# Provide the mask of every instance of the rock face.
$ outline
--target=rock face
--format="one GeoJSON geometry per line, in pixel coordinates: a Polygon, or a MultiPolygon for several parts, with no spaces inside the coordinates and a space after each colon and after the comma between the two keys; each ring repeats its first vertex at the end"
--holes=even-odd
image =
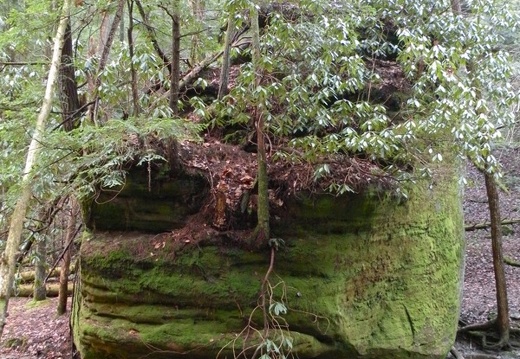
{"type": "MultiPolygon", "coordinates": [[[[275,254],[273,271],[268,286],[271,290],[266,297],[268,331],[264,332],[264,318],[261,308],[261,284],[270,263],[270,250],[249,250],[235,240],[208,228],[203,239],[194,240],[188,232],[173,237],[170,233],[144,233],[142,225],[132,227],[125,216],[104,221],[100,204],[94,210],[96,230],[85,236],[81,249],[80,264],[81,278],[77,285],[72,317],[74,342],[83,359],[126,358],[237,358],[245,347],[248,358],[253,357],[261,336],[266,334],[270,341],[264,340],[262,349],[278,347],[285,353],[292,352],[297,358],[373,358],[390,359],[413,358],[444,358],[453,343],[457,326],[463,261],[463,227],[459,188],[454,176],[447,176],[413,190],[406,202],[369,193],[342,197],[301,195],[285,203],[284,212],[273,218],[273,234],[286,242],[275,254]]],[[[172,190],[156,196],[176,207],[180,197],[193,198],[192,194],[207,193],[207,184],[183,178],[182,187],[171,183],[168,188],[178,188],[182,195],[172,190]]],[[[161,214],[158,229],[181,227],[186,214],[198,209],[195,201],[193,207],[161,214]]],[[[132,202],[136,208],[150,208],[148,191],[134,191],[123,203],[132,202]]],[[[146,223],[135,211],[113,208],[109,212],[134,213],[131,221],[146,223]]]]}

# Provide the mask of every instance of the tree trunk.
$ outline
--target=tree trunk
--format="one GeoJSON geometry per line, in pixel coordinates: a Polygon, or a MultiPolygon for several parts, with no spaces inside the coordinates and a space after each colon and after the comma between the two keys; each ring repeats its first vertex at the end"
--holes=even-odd
{"type": "MultiPolygon", "coordinates": [[[[259,246],[267,242],[270,238],[269,207],[267,164],[266,151],[264,137],[264,110],[262,100],[254,105],[254,119],[256,128],[257,144],[257,157],[258,167],[257,171],[258,195],[258,201],[257,216],[258,220],[256,242],[259,246]]],[[[252,41],[252,53],[253,67],[255,74],[255,82],[254,91],[261,85],[262,71],[259,65],[261,56],[260,43],[260,32],[258,20],[258,12],[257,7],[253,6],[250,13],[251,19],[252,41]]]]}
{"type": "Polygon", "coordinates": [[[504,258],[502,250],[502,235],[499,202],[499,196],[495,180],[492,174],[484,173],[490,214],[493,263],[495,277],[496,289],[497,307],[498,313],[496,323],[496,329],[501,338],[497,346],[502,346],[508,343],[509,339],[510,329],[509,310],[508,306],[507,289],[504,267],[504,258]]]}
{"type": "Polygon", "coordinates": [[[134,51],[133,30],[133,10],[134,0],[127,0],[128,11],[129,23],[127,31],[128,44],[129,48],[129,54],[131,59],[130,63],[131,81],[132,96],[133,110],[133,116],[136,117],[140,114],[140,108],[138,90],[137,75],[134,63],[133,62],[134,51]]]}
{"type": "MultiPolygon", "coordinates": [[[[190,60],[191,64],[194,64],[200,61],[200,56],[199,52],[201,43],[200,39],[200,35],[201,34],[197,33],[192,35],[191,39],[190,60]]],[[[204,9],[205,7],[204,0],[191,0],[192,12],[195,19],[198,24],[204,24],[204,9]]]]}
{"type": "Polygon", "coordinates": [[[9,301],[14,281],[14,276],[16,261],[16,255],[20,243],[26,212],[28,208],[31,196],[31,180],[33,168],[40,152],[46,123],[51,111],[55,85],[57,80],[61,54],[66,27],[68,23],[68,17],[71,6],[71,0],[65,0],[62,10],[62,13],[54,41],[53,54],[51,64],[48,75],[45,93],[43,101],[36,123],[35,130],[28,151],[24,170],[21,183],[21,191],[13,212],[11,218],[8,236],[5,249],[0,259],[0,338],[3,332],[6,322],[9,301]]]}
{"type": "Polygon", "coordinates": [[[41,301],[46,299],[46,288],[45,284],[46,270],[46,240],[44,236],[38,240],[36,248],[37,261],[35,266],[34,285],[34,301],[41,301]]]}
{"type": "Polygon", "coordinates": [[[65,131],[70,131],[78,125],[75,121],[81,114],[80,109],[80,103],[78,95],[77,84],[75,73],[75,69],[73,61],[73,50],[71,29],[70,20],[66,29],[64,43],[61,58],[60,73],[59,77],[60,83],[60,96],[62,111],[62,124],[65,131]]]}
{"type": "Polygon", "coordinates": [[[72,242],[76,233],[76,220],[78,213],[78,206],[75,199],[71,197],[70,204],[70,212],[67,224],[66,234],[64,244],[66,246],[61,267],[59,293],[57,310],[57,314],[60,315],[65,314],[67,309],[68,287],[68,277],[70,273],[70,267],[72,247],[72,242]]]}
{"type": "MultiPolygon", "coordinates": [[[[118,0],[117,8],[109,31],[106,36],[106,41],[102,44],[102,49],[97,53],[101,53],[98,66],[95,76],[95,78],[92,99],[93,105],[90,113],[92,124],[93,122],[96,126],[98,123],[99,100],[98,89],[101,84],[101,79],[100,77],[106,66],[112,45],[122,17],[124,8],[125,0],[118,0]]],[[[102,35],[106,30],[106,26],[102,26],[101,31],[102,35]]]]}
{"type": "Polygon", "coordinates": [[[218,93],[218,100],[221,100],[228,92],[228,87],[230,67],[230,57],[232,41],[234,33],[234,15],[232,11],[229,15],[228,21],[225,38],[221,71],[220,78],[219,88],[218,93]]]}
{"type": "Polygon", "coordinates": [[[169,105],[174,115],[178,114],[179,89],[180,73],[180,20],[179,11],[177,7],[171,17],[172,17],[172,66],[171,79],[170,90],[169,105]]]}

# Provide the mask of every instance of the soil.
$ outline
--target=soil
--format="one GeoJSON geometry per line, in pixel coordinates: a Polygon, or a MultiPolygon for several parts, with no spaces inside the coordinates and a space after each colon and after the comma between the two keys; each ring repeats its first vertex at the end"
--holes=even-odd
{"type": "MultiPolygon", "coordinates": [[[[36,304],[29,298],[12,298],[9,305],[9,316],[0,345],[0,359],[48,359],[71,358],[71,345],[68,315],[56,316],[57,299],[53,298],[36,304]]],[[[489,229],[466,231],[466,259],[464,288],[461,313],[461,325],[470,324],[485,321],[497,314],[489,229]]],[[[211,147],[209,152],[189,153],[191,167],[204,169],[208,162],[220,163],[220,167],[215,167],[211,180],[216,190],[224,192],[231,187],[236,191],[225,199],[229,207],[236,206],[242,192],[252,189],[253,183],[252,169],[256,163],[254,154],[249,154],[247,158],[240,158],[231,147],[212,141],[206,146],[211,147]],[[208,158],[206,153],[213,153],[212,157],[208,158]]],[[[505,168],[504,187],[500,200],[503,220],[520,219],[520,164],[517,160],[520,148],[510,148],[499,153],[505,168]]],[[[469,166],[467,171],[464,207],[466,226],[488,222],[487,203],[483,177],[477,170],[469,166]]],[[[505,359],[520,358],[520,350],[514,351],[493,352],[483,351],[477,341],[466,337],[459,337],[455,346],[465,359],[505,359]]],[[[506,266],[510,312],[513,326],[520,327],[520,268],[506,266]]],[[[520,223],[504,226],[503,250],[505,255],[516,261],[520,261],[520,223]]],[[[311,175],[306,169],[287,171],[287,176],[311,175]]],[[[369,164],[352,162],[352,166],[369,166],[369,164]]],[[[283,196],[275,193],[278,200],[283,201],[283,196]]],[[[368,167],[366,172],[362,170],[357,173],[369,173],[368,167]]],[[[288,188],[289,193],[298,189],[288,188]]],[[[185,153],[192,150],[184,147],[185,153]]],[[[215,227],[220,223],[211,223],[215,227]]],[[[454,358],[450,353],[447,358],[454,358]]]]}

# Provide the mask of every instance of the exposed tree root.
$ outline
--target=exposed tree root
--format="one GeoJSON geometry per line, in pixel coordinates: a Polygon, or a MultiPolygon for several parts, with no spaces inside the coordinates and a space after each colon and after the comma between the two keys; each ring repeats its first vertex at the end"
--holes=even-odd
{"type": "MultiPolygon", "coordinates": [[[[505,333],[499,335],[496,330],[497,320],[494,319],[489,321],[465,326],[459,329],[457,333],[466,333],[471,336],[480,339],[482,348],[486,349],[499,351],[500,350],[506,350],[516,348],[520,345],[520,341],[511,337],[513,336],[520,335],[520,328],[511,328],[505,333]]],[[[456,356],[453,352],[452,354],[456,357],[456,356]]]]}
{"type": "Polygon", "coordinates": [[[450,351],[450,352],[454,357],[456,359],[464,359],[464,356],[454,347],[452,347],[450,351]]]}

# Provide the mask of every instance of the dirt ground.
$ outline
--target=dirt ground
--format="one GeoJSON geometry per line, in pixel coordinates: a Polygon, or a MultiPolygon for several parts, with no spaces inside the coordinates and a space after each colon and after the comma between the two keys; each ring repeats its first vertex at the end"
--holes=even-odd
{"type": "MultiPolygon", "coordinates": [[[[63,359],[71,357],[71,347],[68,315],[56,317],[57,300],[53,298],[36,305],[28,298],[13,298],[10,302],[8,321],[0,345],[0,359],[63,359]]],[[[491,254],[489,230],[466,231],[466,256],[465,277],[461,316],[461,322],[468,324],[485,321],[496,313],[494,279],[491,254]]],[[[520,148],[514,148],[500,153],[506,174],[503,183],[510,191],[501,193],[502,219],[507,220],[520,219],[520,162],[518,161],[520,148]]],[[[488,222],[488,215],[483,176],[473,168],[468,168],[464,207],[466,224],[470,225],[488,222]]],[[[459,338],[455,346],[461,352],[465,359],[506,359],[520,358],[520,351],[500,352],[485,352],[479,349],[478,343],[464,338],[459,338]]],[[[520,269],[506,266],[509,300],[512,324],[520,328],[520,269]]],[[[505,255],[520,262],[520,224],[505,225],[503,246],[505,255]]]]}

